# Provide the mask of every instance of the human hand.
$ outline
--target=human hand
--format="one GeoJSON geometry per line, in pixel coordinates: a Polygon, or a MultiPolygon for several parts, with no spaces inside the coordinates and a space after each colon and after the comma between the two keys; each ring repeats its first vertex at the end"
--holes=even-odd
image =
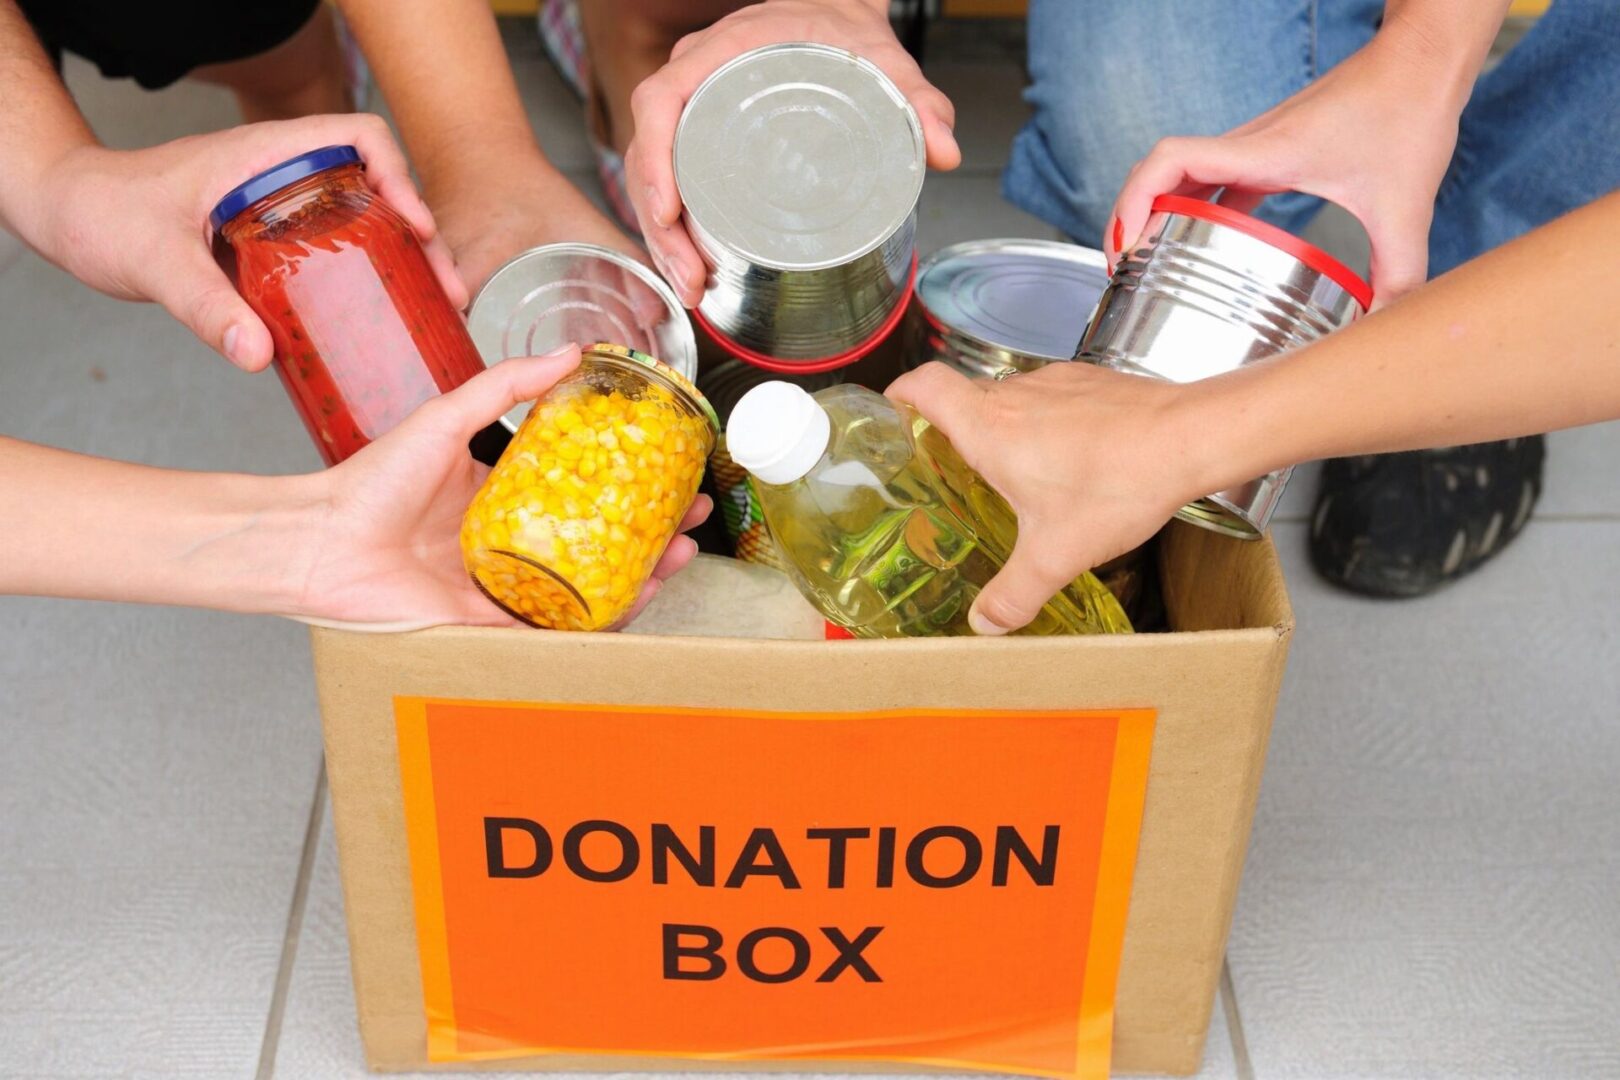
{"type": "Polygon", "coordinates": [[[441,232],[469,289],[474,295],[494,272],[511,257],[536,246],[561,242],[589,243],[615,250],[646,264],[648,254],[595,207],[567,178],[537,159],[525,167],[488,169],[435,199],[434,208],[441,225],[441,232]]]}
{"type": "Polygon", "coordinates": [[[1187,502],[1221,487],[1207,475],[1206,456],[1193,451],[1201,445],[1183,415],[1185,404],[1198,394],[1198,384],[1180,385],[1112,371],[1084,363],[1056,364],[999,382],[969,379],[936,361],[901,376],[886,393],[914,408],[949,439],[965,461],[1005,498],[1018,517],[1018,540],[1005,566],[977,596],[968,618],[976,634],[1005,634],[1028,624],[1048,600],[1082,573],[1132,549],[1156,533],[1187,502]]]}
{"type": "MultiPolygon", "coordinates": [[[[496,365],[451,392],[422,405],[398,427],[342,463],[309,479],[320,486],[318,525],[310,532],[310,567],[291,616],[310,623],[376,630],[407,630],[442,624],[521,625],[489,601],[473,584],[463,564],[459,538],[463,515],[489,470],[472,459],[467,448],[470,437],[519,403],[539,397],[579,364],[579,350],[572,346],[546,357],[509,360],[496,365]]],[[[697,549],[691,538],[678,535],[670,544],[624,623],[630,622],[656,593],[662,581],[689,564],[697,549]]],[[[713,503],[701,495],[681,525],[683,532],[704,521],[713,503]]]]}
{"type": "Polygon", "coordinates": [[[946,171],[959,165],[962,156],[952,133],[956,113],[949,99],[931,84],[897,40],[887,19],[887,4],[865,0],[772,0],[747,6],[678,42],[664,68],[638,85],[631,99],[636,133],[626,153],[627,186],[653,262],[685,305],[692,308],[702,299],[706,267],[681,219],[682,209],[672,167],[676,127],[688,100],[708,76],[733,58],[758,47],[784,42],[811,41],[843,48],[877,65],[895,84],[917,112],[925,140],[928,165],[946,171]]]}
{"type": "Polygon", "coordinates": [[[467,298],[444,244],[436,238],[434,220],[412,184],[405,160],[381,118],[363,113],[259,123],[131,151],[112,150],[96,144],[77,145],[52,163],[32,187],[37,194],[16,223],[20,234],[43,255],[91,287],[120,299],[158,302],[212,348],[243,369],[257,372],[269,364],[274,353],[270,333],[216,264],[209,246],[207,216],[217,200],[246,179],[297,154],[331,144],[353,144],[363,157],[367,183],[409,222],[422,242],[443,286],[459,308],[467,298]]]}
{"type": "Polygon", "coordinates": [[[1380,307],[1426,280],[1429,233],[1436,193],[1449,165],[1457,138],[1458,120],[1468,94],[1435,58],[1405,45],[1406,39],[1385,29],[1361,50],[1273,109],[1219,137],[1165,137],[1133,168],[1118,196],[1102,243],[1110,264],[1142,234],[1156,196],[1174,194],[1206,198],[1225,187],[1221,202],[1247,213],[1268,194],[1298,190],[1336,203],[1359,219],[1371,242],[1371,281],[1380,307]]]}

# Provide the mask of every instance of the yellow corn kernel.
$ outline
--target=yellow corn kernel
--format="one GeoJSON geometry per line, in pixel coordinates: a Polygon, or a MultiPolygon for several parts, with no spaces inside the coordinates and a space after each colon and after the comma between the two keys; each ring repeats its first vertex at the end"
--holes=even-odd
{"type": "MultiPolygon", "coordinates": [[[[629,396],[620,389],[603,389],[582,379],[560,385],[534,408],[463,519],[461,540],[468,569],[491,596],[508,611],[536,625],[595,630],[616,622],[629,608],[660,553],[665,549],[694,494],[712,434],[704,421],[666,387],[650,380],[629,396]],[[535,561],[539,567],[492,553],[498,548],[535,561]]],[[[612,376],[624,386],[621,371],[612,376]]]]}

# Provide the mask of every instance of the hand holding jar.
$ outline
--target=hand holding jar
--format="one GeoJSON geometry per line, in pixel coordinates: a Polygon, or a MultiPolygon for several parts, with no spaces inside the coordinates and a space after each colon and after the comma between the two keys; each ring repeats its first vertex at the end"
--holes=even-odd
{"type": "MultiPolygon", "coordinates": [[[[468,438],[520,402],[539,397],[578,367],[578,351],[571,347],[550,357],[508,360],[419,408],[399,427],[337,467],[300,475],[251,475],[150,468],[0,438],[0,544],[9,554],[0,563],[0,593],[193,606],[284,617],[354,630],[402,631],[450,623],[515,627],[517,621],[484,599],[464,570],[458,539],[463,513],[489,471],[468,455],[468,438]]],[[[655,594],[661,580],[687,565],[697,549],[691,538],[675,537],[630,605],[631,616],[655,594]]],[[[684,528],[701,522],[711,504],[701,497],[679,524],[684,528]]]]}
{"type": "Polygon", "coordinates": [[[251,124],[136,150],[116,150],[101,146],[87,128],[62,137],[73,145],[53,155],[36,174],[24,170],[0,179],[0,218],[37,251],[91,287],[119,299],[158,302],[209,346],[246,371],[260,371],[272,361],[272,341],[261,319],[231,285],[210,254],[204,228],[211,205],[233,185],[301,151],[330,144],[354,145],[365,164],[364,184],[402,215],[422,242],[436,278],[458,308],[467,296],[427,207],[415,190],[404,156],[381,119],[373,115],[350,114],[251,124]]]}
{"type": "Polygon", "coordinates": [[[418,405],[469,380],[485,366],[413,225],[366,184],[360,155],[353,146],[330,146],[302,153],[244,181],[220,199],[209,216],[218,238],[216,253],[236,288],[271,332],[278,373],[327,465],[338,463],[404,420],[418,405]]]}
{"type": "Polygon", "coordinates": [[[536,403],[467,511],[460,536],[466,567],[476,584],[496,605],[523,622],[549,629],[598,630],[617,625],[632,614],[637,596],[689,519],[705,461],[713,448],[720,424],[708,402],[683,376],[652,358],[620,345],[587,346],[581,366],[536,403]]]}

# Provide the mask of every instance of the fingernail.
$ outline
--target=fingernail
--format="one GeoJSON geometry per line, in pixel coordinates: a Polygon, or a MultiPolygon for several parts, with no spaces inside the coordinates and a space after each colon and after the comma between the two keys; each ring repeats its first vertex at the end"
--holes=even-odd
{"type": "Polygon", "coordinates": [[[689,271],[684,261],[679,258],[671,257],[666,260],[666,276],[679,286],[687,288],[692,287],[689,277],[689,271]]]}
{"type": "Polygon", "coordinates": [[[1114,217],[1112,228],[1113,238],[1113,246],[1116,253],[1121,251],[1123,244],[1123,229],[1122,222],[1118,217],[1114,217]]]}
{"type": "Polygon", "coordinates": [[[232,324],[225,332],[223,340],[223,348],[226,355],[232,362],[240,364],[240,359],[237,353],[237,344],[241,336],[241,329],[239,324],[232,324]]]}
{"type": "Polygon", "coordinates": [[[653,185],[649,184],[645,189],[645,200],[654,221],[660,224],[668,224],[664,219],[665,215],[663,206],[657,190],[653,185]]]}
{"type": "Polygon", "coordinates": [[[1009,630],[992,622],[979,611],[976,606],[969,610],[968,620],[970,628],[979,636],[1005,636],[1009,630]]]}
{"type": "Polygon", "coordinates": [[[571,343],[567,343],[542,354],[542,359],[548,359],[561,357],[571,352],[576,347],[571,343]]]}

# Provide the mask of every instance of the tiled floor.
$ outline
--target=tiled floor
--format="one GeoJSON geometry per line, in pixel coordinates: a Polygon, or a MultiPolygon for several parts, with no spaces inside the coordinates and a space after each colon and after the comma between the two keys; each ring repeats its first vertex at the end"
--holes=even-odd
{"type": "MultiPolygon", "coordinates": [[[[1522,541],[1476,578],[1428,601],[1379,606],[1338,595],[1315,582],[1302,558],[1310,476],[1304,472],[1277,538],[1287,560],[1300,621],[1229,954],[1231,981],[1210,1038],[1204,1077],[1590,1077],[1620,1075],[1620,475],[1620,426],[1555,437],[1542,512],[1522,541]]],[[[329,824],[316,794],[320,745],[304,634],[290,624],[192,612],[0,598],[0,711],[7,739],[0,757],[0,1077],[323,1078],[362,1075],[329,824]]],[[[73,448],[170,466],[290,472],[317,463],[273,379],[232,373],[159,310],[102,299],[0,238],[0,432],[73,448]]],[[[924,250],[961,238],[1051,232],[996,198],[996,171],[1021,114],[1018,73],[986,49],[934,57],[933,74],[959,100],[967,162],[959,175],[931,179],[920,216],[924,250]]],[[[147,97],[73,65],[70,75],[100,133],[119,146],[148,143],[231,121],[224,95],[190,86],[147,97]]],[[[588,183],[591,163],[569,98],[542,63],[525,26],[508,33],[524,92],[552,155],[588,183]]],[[[1355,232],[1328,222],[1314,234],[1354,255],[1355,232]]]]}

